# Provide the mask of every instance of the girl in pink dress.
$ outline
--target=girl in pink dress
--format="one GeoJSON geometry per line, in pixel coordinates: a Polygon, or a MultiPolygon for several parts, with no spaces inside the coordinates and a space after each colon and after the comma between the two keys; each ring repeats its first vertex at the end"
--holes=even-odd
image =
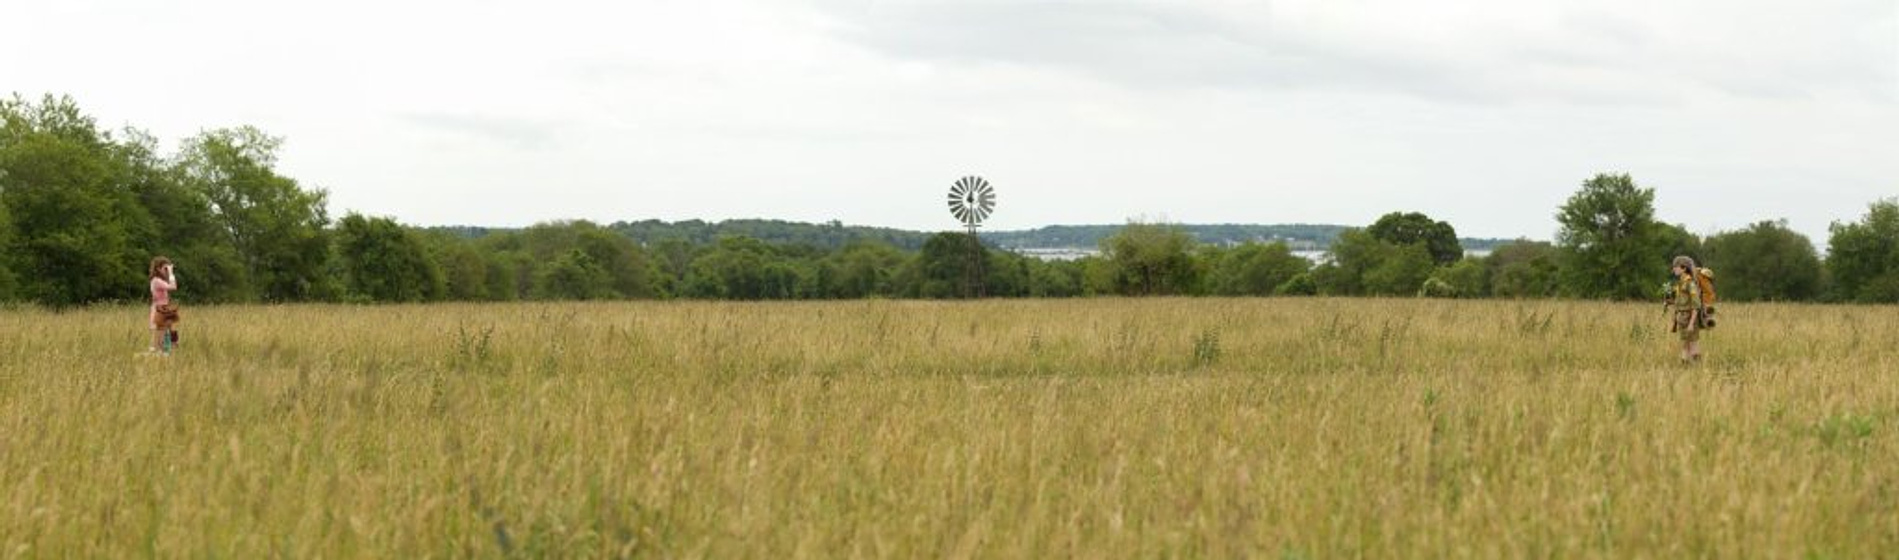
{"type": "Polygon", "coordinates": [[[176,308],[171,305],[170,293],[177,289],[177,282],[172,263],[167,257],[159,256],[152,259],[149,271],[149,282],[152,299],[150,314],[150,324],[152,335],[150,353],[169,355],[172,348],[172,331],[178,318],[176,308]]]}

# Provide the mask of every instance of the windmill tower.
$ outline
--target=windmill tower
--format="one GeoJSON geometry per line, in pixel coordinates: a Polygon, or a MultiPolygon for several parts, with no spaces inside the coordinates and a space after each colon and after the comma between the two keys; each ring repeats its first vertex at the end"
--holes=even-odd
{"type": "Polygon", "coordinates": [[[996,208],[996,197],[993,187],[983,178],[976,176],[967,176],[954,182],[948,194],[948,205],[953,216],[965,225],[969,241],[968,263],[965,267],[964,297],[986,297],[983,269],[984,253],[977,231],[981,224],[996,208]]]}

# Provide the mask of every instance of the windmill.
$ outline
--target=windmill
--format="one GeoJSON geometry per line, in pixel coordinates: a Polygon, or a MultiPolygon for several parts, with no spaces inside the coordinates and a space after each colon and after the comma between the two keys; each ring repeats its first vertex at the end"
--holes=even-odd
{"type": "Polygon", "coordinates": [[[986,295],[983,279],[983,248],[976,232],[982,223],[996,208],[996,194],[991,184],[979,176],[966,176],[953,183],[948,195],[948,206],[953,216],[965,225],[970,243],[969,262],[965,269],[965,296],[982,297],[986,295]]]}

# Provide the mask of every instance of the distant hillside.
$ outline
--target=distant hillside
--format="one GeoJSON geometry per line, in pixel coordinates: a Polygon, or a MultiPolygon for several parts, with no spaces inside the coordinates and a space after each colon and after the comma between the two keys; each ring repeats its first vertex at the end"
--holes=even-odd
{"type": "MultiPolygon", "coordinates": [[[[761,219],[737,219],[715,222],[689,220],[674,222],[652,220],[614,222],[605,227],[645,244],[665,239],[682,239],[695,244],[709,244],[724,236],[747,236],[775,244],[805,245],[833,249],[856,242],[871,241],[886,243],[905,250],[917,251],[933,232],[864,226],[847,226],[835,221],[821,224],[761,219]]],[[[1229,245],[1251,242],[1284,241],[1297,250],[1324,250],[1349,226],[1322,224],[1179,224],[1201,243],[1229,245]]],[[[1102,225],[1052,225],[1028,230],[984,231],[979,234],[988,244],[1007,249],[1062,248],[1096,249],[1102,239],[1118,231],[1123,224],[1102,225]]],[[[465,226],[428,227],[470,239],[506,229],[465,226]]],[[[1466,250],[1485,251],[1510,240],[1465,238],[1461,240],[1466,250]]]]}
{"type": "MultiPolygon", "coordinates": [[[[614,222],[604,227],[644,244],[670,239],[682,239],[694,244],[710,244],[725,236],[746,236],[774,244],[803,245],[833,249],[856,242],[867,241],[883,242],[905,250],[918,250],[932,233],[868,226],[846,226],[834,221],[822,224],[759,219],[736,219],[717,222],[690,220],[671,222],[652,220],[614,222]]],[[[445,232],[465,238],[478,238],[496,232],[516,231],[521,228],[489,228],[473,226],[438,226],[424,229],[445,232]]]]}
{"type": "MultiPolygon", "coordinates": [[[[1348,226],[1312,224],[1264,225],[1236,224],[1182,224],[1178,225],[1202,243],[1228,245],[1250,242],[1285,241],[1296,249],[1324,249],[1348,226]]],[[[1002,231],[984,232],[983,237],[996,245],[1006,248],[1097,248],[1101,240],[1120,230],[1123,224],[1107,225],[1059,225],[1019,231],[1002,231]]]]}
{"type": "Polygon", "coordinates": [[[833,249],[857,242],[870,241],[882,242],[907,250],[918,250],[932,233],[868,226],[847,226],[835,221],[821,224],[759,219],[737,219],[718,222],[691,220],[672,222],[649,220],[634,222],[617,222],[606,226],[644,244],[670,238],[683,239],[695,244],[710,244],[725,236],[743,236],[759,239],[768,243],[804,245],[833,249]]]}

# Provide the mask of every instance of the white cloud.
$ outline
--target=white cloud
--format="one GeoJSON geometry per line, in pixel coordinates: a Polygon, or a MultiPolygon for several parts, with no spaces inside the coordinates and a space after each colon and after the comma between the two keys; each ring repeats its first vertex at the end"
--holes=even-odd
{"type": "Polygon", "coordinates": [[[1780,216],[1822,240],[1827,221],[1856,218],[1868,202],[1899,190],[1899,7],[1888,1],[1782,2],[1329,1],[1086,2],[718,1],[698,2],[350,1],[301,5],[83,0],[8,7],[9,18],[44,23],[0,34],[0,86],[25,93],[69,92],[106,123],[143,125],[164,138],[182,138],[204,127],[253,124],[287,138],[284,168],[307,184],[329,188],[334,206],[423,223],[525,224],[536,220],[767,217],[931,228],[955,226],[935,201],[953,178],[979,172],[998,184],[1003,203],[993,225],[1008,228],[1162,215],[1183,221],[1367,223],[1387,210],[1423,210],[1475,235],[1549,237],[1555,207],[1592,172],[1626,171],[1659,190],[1659,213],[1700,233],[1780,216]]]}

